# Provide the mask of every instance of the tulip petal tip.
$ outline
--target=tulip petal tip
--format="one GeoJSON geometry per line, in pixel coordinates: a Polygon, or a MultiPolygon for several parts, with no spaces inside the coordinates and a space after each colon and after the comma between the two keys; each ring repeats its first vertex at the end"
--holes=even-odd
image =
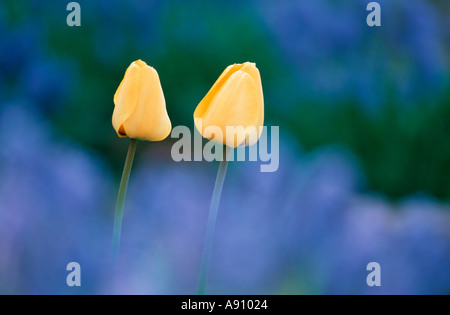
{"type": "Polygon", "coordinates": [[[149,66],[143,60],[135,60],[128,68],[123,79],[118,88],[114,96],[114,102],[115,106],[113,116],[113,125],[119,137],[127,137],[137,139],[152,141],[160,141],[166,138],[167,130],[171,131],[171,123],[167,112],[165,100],[158,73],[154,68],[149,66]]]}

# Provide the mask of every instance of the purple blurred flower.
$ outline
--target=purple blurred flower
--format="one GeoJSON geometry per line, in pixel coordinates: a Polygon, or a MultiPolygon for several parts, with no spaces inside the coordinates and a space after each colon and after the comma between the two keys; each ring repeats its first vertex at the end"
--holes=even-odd
{"type": "MultiPolygon", "coordinates": [[[[450,262],[450,235],[448,231],[450,224],[449,210],[430,201],[412,200],[395,208],[379,198],[358,197],[351,200],[348,208],[343,215],[339,228],[329,233],[324,241],[317,244],[309,263],[315,266],[310,270],[311,280],[316,286],[317,293],[334,294],[447,294],[450,288],[449,281],[450,274],[446,267],[450,262]],[[381,266],[381,287],[369,287],[366,282],[366,278],[369,273],[365,267],[371,262],[378,262],[381,266]]],[[[301,261],[300,268],[305,265],[301,261]]]]}
{"type": "MultiPolygon", "coordinates": [[[[280,168],[276,173],[259,173],[259,163],[231,163],[222,198],[213,254],[209,289],[211,293],[267,293],[277,293],[286,274],[286,268],[299,258],[298,250],[305,246],[320,234],[320,228],[326,228],[334,214],[327,216],[341,196],[350,195],[354,179],[354,172],[340,155],[324,152],[299,165],[295,161],[296,151],[290,147],[292,143],[288,142],[282,148],[280,168]],[[305,213],[310,213],[310,220],[293,227],[292,222],[305,213]],[[305,201],[300,209],[290,209],[296,201],[299,192],[305,201]]],[[[128,210],[125,216],[122,249],[122,266],[132,266],[118,282],[116,290],[121,293],[137,292],[158,293],[194,293],[196,288],[206,222],[216,169],[199,163],[191,165],[152,161],[137,169],[130,185],[128,210]],[[152,270],[161,267],[160,261],[164,261],[164,269],[157,272],[152,270]],[[147,270],[144,274],[136,275],[143,270],[147,270]],[[123,287],[124,278],[129,280],[123,287]]]]}
{"type": "Polygon", "coordinates": [[[209,191],[203,187],[210,187],[208,179],[212,178],[211,173],[201,165],[195,164],[191,167],[182,164],[168,163],[153,160],[137,169],[131,179],[123,227],[121,251],[121,264],[124,274],[117,279],[116,293],[129,293],[133,292],[153,294],[167,294],[194,293],[205,222],[208,208],[209,191]]]}
{"type": "Polygon", "coordinates": [[[0,156],[2,167],[0,174],[0,253],[0,292],[27,294],[94,292],[101,274],[103,260],[109,252],[109,234],[105,230],[105,222],[102,211],[110,189],[107,180],[109,176],[94,157],[71,144],[56,140],[45,120],[41,116],[32,114],[29,110],[25,110],[22,104],[15,103],[2,106],[0,117],[2,150],[0,156]],[[73,261],[79,262],[83,269],[83,276],[86,281],[81,290],[75,291],[67,287],[65,280],[67,273],[65,269],[67,264],[73,261]]]}
{"type": "Polygon", "coordinates": [[[25,71],[23,78],[24,81],[22,85],[26,90],[26,96],[38,104],[40,104],[40,108],[45,112],[52,112],[58,109],[64,102],[64,98],[67,94],[68,87],[70,82],[74,82],[74,76],[75,72],[65,64],[61,62],[41,60],[30,65],[25,71]],[[69,72],[73,76],[69,82],[67,75],[69,72]]]}
{"type": "MultiPolygon", "coordinates": [[[[153,0],[151,1],[142,0],[130,2],[97,0],[91,4],[93,6],[92,10],[98,11],[94,18],[100,19],[101,23],[97,20],[92,22],[96,24],[96,32],[94,35],[93,45],[97,60],[104,65],[108,67],[115,67],[118,60],[130,55],[130,51],[153,51],[155,55],[160,48],[160,42],[162,38],[160,17],[167,3],[153,0]]],[[[139,55],[135,55],[135,59],[143,57],[139,55]]],[[[145,58],[150,58],[154,56],[145,56],[145,58]]]]}
{"type": "Polygon", "coordinates": [[[0,25],[0,33],[2,36],[2,41],[0,45],[0,88],[4,101],[16,99],[28,99],[27,103],[40,109],[45,113],[54,112],[59,106],[63,106],[66,103],[62,101],[69,91],[69,77],[73,82],[76,73],[73,68],[69,66],[68,62],[64,60],[49,57],[45,47],[45,39],[46,35],[45,24],[39,22],[41,21],[33,17],[26,22],[17,26],[11,27],[0,25]]]}
{"type": "Polygon", "coordinates": [[[30,25],[21,27],[13,30],[5,30],[5,33],[0,44],[0,76],[10,79],[14,79],[21,75],[30,63],[30,61],[34,59],[39,48],[37,30],[30,25]]]}
{"type": "MultiPolygon", "coordinates": [[[[359,193],[363,183],[357,164],[353,157],[341,149],[324,149],[308,155],[299,154],[288,141],[282,141],[280,159],[280,169],[275,173],[259,173],[259,162],[231,163],[223,192],[215,238],[208,290],[214,294],[270,294],[282,292],[293,292],[345,294],[447,293],[449,287],[447,266],[450,258],[450,241],[447,231],[450,218],[446,209],[433,202],[410,201],[404,203],[397,209],[380,198],[364,196],[359,193]],[[382,265],[382,288],[371,288],[366,285],[367,264],[374,261],[382,265]]],[[[181,164],[162,162],[166,159],[151,159],[136,169],[130,187],[124,225],[121,267],[122,273],[117,277],[113,292],[118,293],[157,293],[194,294],[196,289],[206,222],[216,169],[200,163],[181,164]]]]}
{"type": "Polygon", "coordinates": [[[440,17],[435,6],[422,0],[406,1],[380,1],[382,9],[382,27],[378,29],[369,28],[365,24],[367,2],[356,3],[326,0],[314,1],[296,0],[280,2],[266,1],[262,7],[261,12],[272,33],[295,68],[295,77],[301,84],[296,83],[296,88],[302,87],[299,92],[308,97],[334,103],[338,100],[346,100],[350,96],[354,97],[367,107],[379,106],[391,91],[386,86],[393,87],[398,101],[403,104],[416,100],[417,96],[429,96],[441,91],[445,70],[444,47],[445,35],[441,30],[445,29],[444,19],[440,17]]]}

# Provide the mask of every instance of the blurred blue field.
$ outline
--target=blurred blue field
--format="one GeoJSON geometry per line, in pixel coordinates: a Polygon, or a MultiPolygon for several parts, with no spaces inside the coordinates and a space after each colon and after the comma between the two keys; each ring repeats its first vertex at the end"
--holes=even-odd
{"type": "Polygon", "coordinates": [[[280,169],[274,173],[261,173],[258,162],[231,162],[222,196],[211,265],[208,294],[450,294],[450,124],[450,7],[448,1],[378,1],[382,8],[382,28],[369,28],[366,23],[368,1],[297,0],[277,1],[154,1],[80,0],[83,26],[70,28],[66,23],[68,1],[48,1],[4,0],[0,4],[0,294],[196,294],[207,216],[218,163],[172,161],[170,154],[173,138],[159,143],[140,142],[127,196],[119,266],[112,267],[110,251],[115,204],[128,140],[118,138],[111,124],[114,94],[129,64],[139,58],[156,68],[160,76],[173,126],[184,125],[194,130],[192,115],[197,105],[227,65],[249,61],[256,62],[262,76],[265,98],[266,126],[280,126],[280,169]],[[82,266],[82,288],[71,288],[66,285],[66,265],[74,260],[82,266]],[[382,287],[367,287],[367,263],[375,261],[382,266],[382,287]]]}

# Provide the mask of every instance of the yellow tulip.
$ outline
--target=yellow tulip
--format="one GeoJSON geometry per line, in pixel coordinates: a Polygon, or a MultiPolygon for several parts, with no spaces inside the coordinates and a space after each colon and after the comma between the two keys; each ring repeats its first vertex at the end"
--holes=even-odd
{"type": "Polygon", "coordinates": [[[257,142],[261,134],[262,128],[264,121],[264,102],[262,85],[259,71],[254,63],[247,63],[241,64],[235,64],[228,67],[222,74],[205,97],[197,107],[194,113],[194,120],[197,130],[201,133],[203,137],[225,144],[230,147],[245,146],[252,145],[257,142]],[[222,137],[218,137],[217,134],[212,135],[211,133],[204,130],[211,126],[220,128],[222,137]],[[230,136],[230,127],[235,128],[234,134],[230,136]],[[250,134],[253,129],[255,134],[250,134]]]}
{"type": "Polygon", "coordinates": [[[119,137],[128,137],[134,139],[153,141],[160,141],[165,139],[170,133],[172,128],[170,120],[167,113],[165,100],[158,74],[155,69],[149,66],[143,60],[139,60],[132,63],[127,70],[123,79],[114,96],[115,107],[112,120],[113,126],[119,137]]]}

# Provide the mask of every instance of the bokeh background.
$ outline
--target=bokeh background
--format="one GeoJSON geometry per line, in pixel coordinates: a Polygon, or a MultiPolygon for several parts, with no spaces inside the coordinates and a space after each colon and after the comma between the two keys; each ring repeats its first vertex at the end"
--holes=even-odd
{"type": "Polygon", "coordinates": [[[118,266],[111,267],[110,249],[115,202],[128,141],[117,137],[112,127],[113,95],[131,61],[142,59],[158,69],[173,125],[187,125],[193,130],[192,111],[227,65],[249,61],[256,62],[264,81],[266,126],[280,126],[280,169],[274,173],[259,173],[259,163],[232,163],[227,174],[216,231],[208,293],[219,294],[450,294],[450,1],[412,0],[382,1],[382,28],[369,28],[366,23],[368,1],[354,0],[219,1],[147,0],[80,0],[82,27],[67,27],[67,1],[1,0],[0,13],[0,294],[195,294],[208,209],[218,164],[190,162],[175,163],[170,159],[171,139],[158,143],[139,143],[125,210],[121,256],[118,266]],[[71,288],[66,286],[66,265],[73,260],[82,266],[82,288],[71,288]],[[379,262],[382,269],[382,288],[369,288],[366,283],[368,262],[379,262]]]}

